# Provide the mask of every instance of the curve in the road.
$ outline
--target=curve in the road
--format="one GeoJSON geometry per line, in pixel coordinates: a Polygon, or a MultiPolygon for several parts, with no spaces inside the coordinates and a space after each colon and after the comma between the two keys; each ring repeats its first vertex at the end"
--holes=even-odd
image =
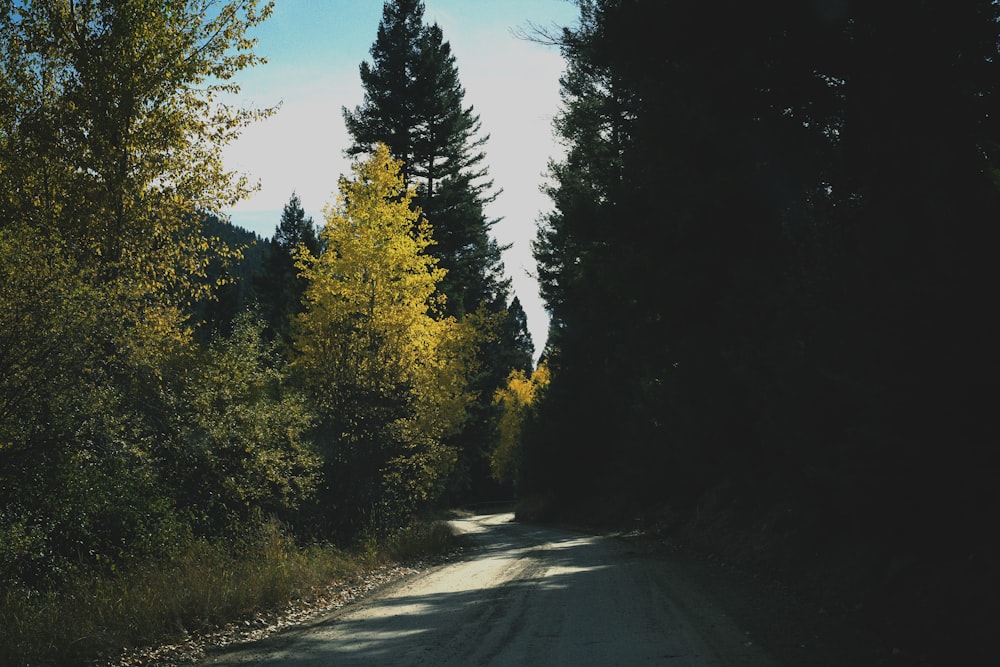
{"type": "Polygon", "coordinates": [[[493,665],[497,666],[556,665],[666,665],[673,667],[720,665],[774,665],[730,620],[666,562],[629,553],[614,539],[513,523],[513,514],[474,517],[453,523],[474,545],[468,558],[430,570],[392,586],[365,601],[338,611],[321,622],[210,658],[205,664],[304,667],[335,665],[493,665]]]}

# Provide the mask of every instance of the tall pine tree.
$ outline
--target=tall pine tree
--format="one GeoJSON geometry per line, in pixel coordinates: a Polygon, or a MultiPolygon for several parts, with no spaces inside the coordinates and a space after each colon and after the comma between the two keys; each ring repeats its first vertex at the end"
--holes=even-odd
{"type": "Polygon", "coordinates": [[[347,155],[371,154],[379,143],[385,143],[395,158],[403,161],[403,179],[417,190],[414,205],[419,207],[433,229],[434,244],[428,250],[446,272],[440,286],[446,298],[445,312],[461,319],[484,308],[491,322],[480,346],[478,375],[472,379],[472,388],[480,398],[472,408],[466,428],[459,438],[462,455],[459,467],[460,487],[487,494],[489,453],[495,442],[495,414],[489,400],[513,368],[521,368],[534,352],[519,302],[510,300],[510,280],[504,276],[500,245],[488,233],[497,220],[488,219],[483,208],[497,196],[485,167],[483,147],[489,135],[481,135],[481,123],[472,106],[466,106],[455,57],[438,24],[424,24],[424,3],[418,0],[390,0],[385,3],[377,37],[371,49],[372,61],[361,63],[360,74],[365,93],[364,102],[353,110],[343,109],[345,122],[354,143],[347,149],[347,155]]]}
{"type": "Polygon", "coordinates": [[[363,62],[359,70],[365,92],[364,103],[353,110],[343,109],[345,122],[354,142],[347,150],[348,155],[370,154],[379,142],[385,142],[395,158],[402,160],[405,181],[417,188],[416,203],[434,228],[435,245],[430,250],[448,273],[442,286],[447,299],[446,312],[459,316],[472,312],[484,303],[493,311],[503,310],[508,297],[509,280],[504,277],[500,246],[489,235],[490,228],[498,221],[485,218],[484,207],[496,197],[485,168],[482,148],[489,135],[479,136],[481,123],[471,106],[463,107],[465,91],[460,83],[455,58],[438,24],[424,25],[424,3],[418,0],[392,0],[385,3],[377,37],[371,49],[372,63],[363,62]]]}
{"type": "Polygon", "coordinates": [[[268,245],[264,261],[264,272],[259,278],[258,291],[261,301],[261,307],[271,335],[286,344],[290,342],[290,325],[292,318],[302,310],[301,302],[306,282],[299,277],[295,264],[295,258],[300,246],[305,246],[313,256],[318,256],[321,251],[321,244],[311,217],[307,217],[298,196],[293,192],[288,203],[284,206],[280,221],[268,245]]]}

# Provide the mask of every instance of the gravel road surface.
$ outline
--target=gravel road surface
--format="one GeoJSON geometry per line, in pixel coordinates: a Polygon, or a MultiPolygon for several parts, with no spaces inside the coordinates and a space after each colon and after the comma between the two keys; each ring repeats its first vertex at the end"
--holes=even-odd
{"type": "Polygon", "coordinates": [[[472,544],[465,559],[436,567],[390,585],[370,597],[311,624],[208,657],[205,665],[262,665],[288,667],[356,665],[462,665],[528,666],[535,665],[664,665],[674,667],[718,665],[761,666],[776,664],[692,583],[666,562],[629,551],[626,541],[515,523],[510,513],[455,520],[453,524],[472,544]]]}

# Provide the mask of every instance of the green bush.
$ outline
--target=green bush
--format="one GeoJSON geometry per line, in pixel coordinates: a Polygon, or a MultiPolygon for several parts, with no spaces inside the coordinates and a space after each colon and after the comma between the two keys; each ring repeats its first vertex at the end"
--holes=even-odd
{"type": "Polygon", "coordinates": [[[418,558],[430,556],[440,556],[454,549],[456,545],[454,534],[446,522],[440,521],[426,522],[418,521],[392,535],[386,540],[382,550],[386,558],[398,562],[407,562],[418,558]]]}
{"type": "Polygon", "coordinates": [[[231,337],[219,336],[181,371],[173,386],[166,388],[162,403],[169,436],[159,445],[157,454],[166,464],[161,474],[179,508],[201,534],[225,534],[233,522],[245,521],[256,512],[270,513],[293,509],[312,494],[318,482],[319,460],[306,434],[313,420],[303,398],[286,384],[285,363],[275,348],[263,342],[263,325],[247,313],[236,319],[231,337]]]}

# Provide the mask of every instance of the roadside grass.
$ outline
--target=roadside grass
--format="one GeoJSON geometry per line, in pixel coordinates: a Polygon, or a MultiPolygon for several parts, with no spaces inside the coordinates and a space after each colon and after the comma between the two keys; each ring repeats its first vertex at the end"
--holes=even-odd
{"type": "Polygon", "coordinates": [[[378,543],[367,544],[363,550],[347,550],[327,544],[298,546],[276,520],[264,524],[242,549],[195,540],[167,562],[148,564],[123,573],[85,576],[55,592],[43,594],[15,587],[0,592],[0,665],[81,665],[112,657],[124,649],[157,644],[190,633],[205,632],[251,616],[259,610],[275,609],[338,580],[348,579],[380,565],[442,554],[454,545],[450,529],[443,522],[417,523],[378,543]]]}
{"type": "Polygon", "coordinates": [[[448,524],[442,521],[418,521],[390,536],[381,547],[381,551],[390,562],[405,562],[427,557],[440,556],[452,550],[456,545],[456,537],[448,524]]]}

